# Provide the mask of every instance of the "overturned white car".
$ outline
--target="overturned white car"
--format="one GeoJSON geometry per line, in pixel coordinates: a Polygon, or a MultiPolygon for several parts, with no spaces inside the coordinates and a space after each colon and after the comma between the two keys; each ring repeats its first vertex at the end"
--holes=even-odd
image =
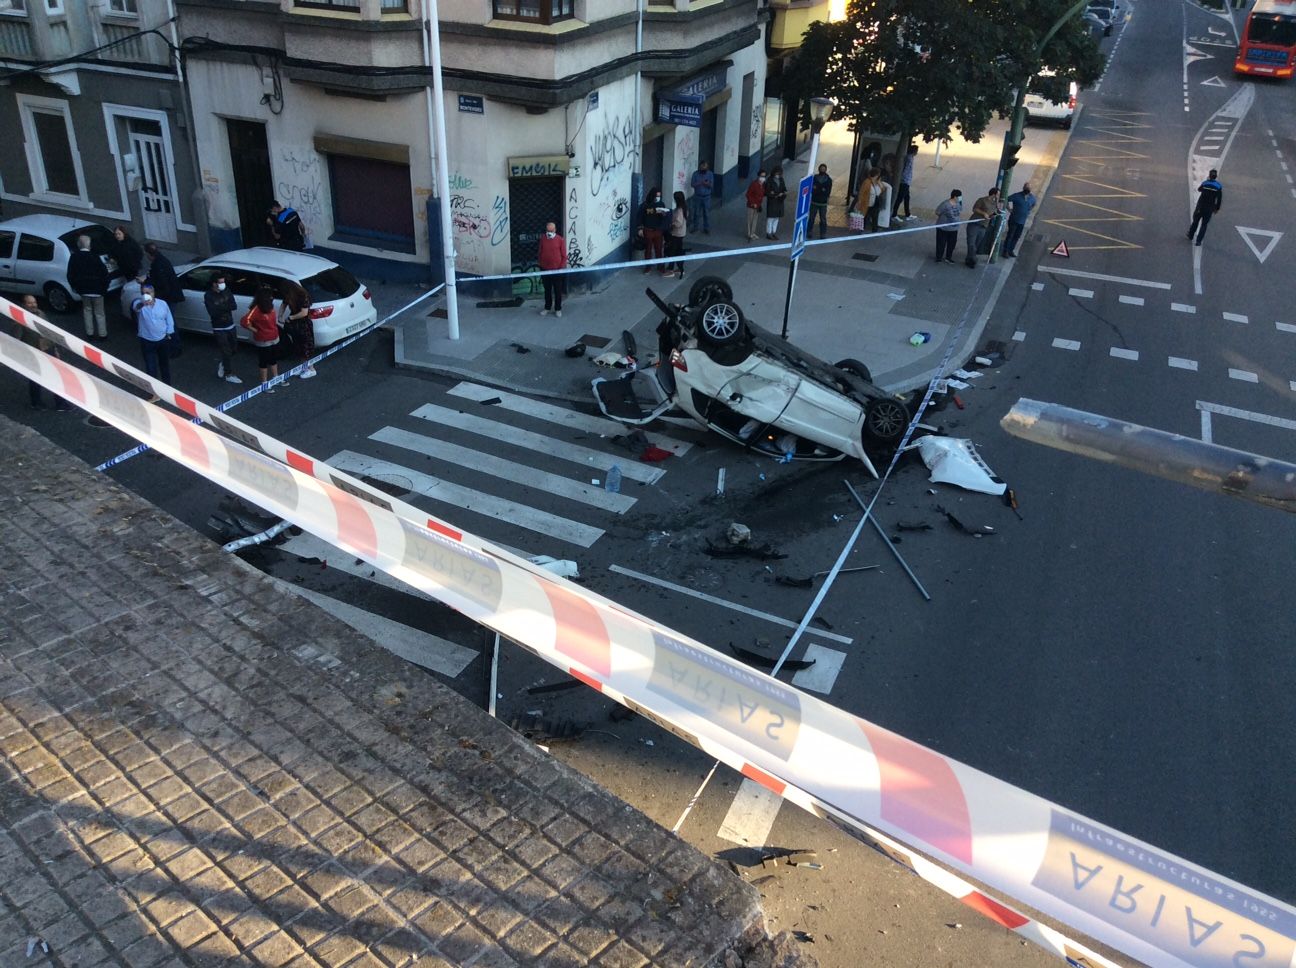
{"type": "Polygon", "coordinates": [[[658,329],[660,357],[656,369],[633,371],[618,379],[596,378],[592,387],[602,413],[627,424],[646,424],[676,405],[699,423],[746,447],[778,459],[837,460],[848,455],[858,458],[875,477],[877,472],[866,451],[896,446],[912,417],[907,400],[874,387],[866,365],[848,358],[831,366],[749,322],[734,301],[727,281],[710,275],[699,279],[690,289],[688,306],[666,304],[650,289],[646,292],[665,315],[658,329]]]}

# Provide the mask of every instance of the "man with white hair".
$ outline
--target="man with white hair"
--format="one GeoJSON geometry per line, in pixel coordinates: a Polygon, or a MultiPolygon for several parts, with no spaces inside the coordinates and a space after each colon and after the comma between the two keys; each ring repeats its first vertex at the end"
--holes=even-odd
{"type": "Polygon", "coordinates": [[[84,234],[77,237],[77,250],[70,255],[67,274],[69,284],[77,293],[82,303],[84,325],[87,338],[106,338],[105,297],[108,291],[110,276],[102,258],[91,251],[91,238],[84,234]]]}

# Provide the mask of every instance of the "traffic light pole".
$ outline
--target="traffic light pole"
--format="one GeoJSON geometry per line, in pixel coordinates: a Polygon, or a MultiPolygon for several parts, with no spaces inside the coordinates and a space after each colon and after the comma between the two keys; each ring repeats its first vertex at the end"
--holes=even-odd
{"type": "MultiPolygon", "coordinates": [[[[1001,161],[1010,157],[1009,148],[1021,149],[1026,114],[1024,103],[1028,87],[1034,76],[1033,72],[1019,83],[1012,115],[1011,127],[1005,138],[1005,146],[1001,161]]],[[[1040,59],[1046,46],[1066,23],[1083,11],[1090,0],[1078,0],[1072,7],[1051,26],[1037,46],[1032,57],[1032,63],[1038,65],[1040,59]]],[[[1012,181],[1011,166],[1001,168],[999,184],[1001,199],[1007,200],[1012,181]]],[[[1015,152],[1011,161],[1015,164],[1015,152]]]]}

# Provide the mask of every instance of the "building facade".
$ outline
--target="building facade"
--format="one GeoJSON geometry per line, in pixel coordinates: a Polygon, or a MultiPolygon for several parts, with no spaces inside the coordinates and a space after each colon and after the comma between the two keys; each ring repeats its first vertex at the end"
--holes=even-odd
{"type": "Polygon", "coordinates": [[[0,0],[0,131],[0,201],[5,217],[41,212],[71,215],[83,220],[126,227],[137,237],[192,250],[199,238],[195,167],[175,49],[174,11],[169,0],[0,0]]]}
{"type": "Polygon", "coordinates": [[[440,263],[439,205],[449,206],[457,268],[465,274],[497,274],[534,267],[538,238],[548,220],[561,226],[573,264],[592,265],[625,257],[645,187],[685,191],[700,158],[712,162],[720,196],[734,191],[762,150],[766,12],[760,0],[440,0],[439,19],[447,123],[449,198],[437,198],[431,98],[432,56],[425,0],[176,0],[212,245],[216,250],[264,241],[265,210],[274,198],[299,210],[316,246],[376,278],[435,278],[440,263]]]}

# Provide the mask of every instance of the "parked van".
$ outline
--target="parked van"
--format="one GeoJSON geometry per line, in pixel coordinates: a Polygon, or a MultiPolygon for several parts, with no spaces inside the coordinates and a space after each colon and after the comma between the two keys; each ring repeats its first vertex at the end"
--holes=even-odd
{"type": "MultiPolygon", "coordinates": [[[[1059,123],[1064,129],[1071,128],[1077,104],[1078,86],[1074,80],[1068,84],[1066,100],[1058,101],[1047,100],[1042,96],[1028,89],[1024,102],[1026,113],[1025,123],[1048,121],[1059,123]]],[[[1053,77],[1052,71],[1044,70],[1037,76],[1041,78],[1053,77]]]]}

